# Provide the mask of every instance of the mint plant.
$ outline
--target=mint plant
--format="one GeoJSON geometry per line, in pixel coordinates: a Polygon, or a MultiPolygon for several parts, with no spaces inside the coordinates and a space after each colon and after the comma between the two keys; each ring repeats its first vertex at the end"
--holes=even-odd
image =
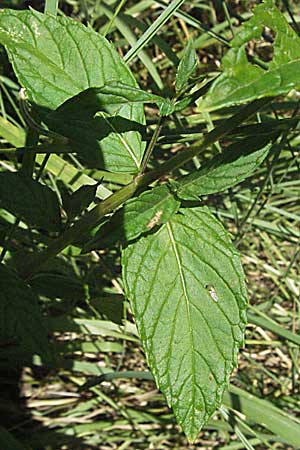
{"type": "Polygon", "coordinates": [[[13,339],[21,355],[29,350],[37,354],[49,365],[60,355],[49,355],[46,326],[40,326],[38,339],[32,339],[33,320],[44,323],[36,295],[30,286],[41,269],[53,258],[72,244],[83,253],[119,244],[122,252],[122,270],[125,293],[131,305],[148,364],[156,382],[189,440],[194,441],[201,429],[221,403],[244,338],[247,302],[245,278],[238,253],[231,240],[230,234],[203,202],[202,196],[221,192],[241,182],[254,173],[271,151],[279,133],[264,123],[258,124],[264,132],[260,134],[243,135],[240,129],[242,124],[270,103],[272,98],[299,88],[299,61],[300,39],[271,0],[266,0],[255,8],[253,15],[242,27],[222,61],[222,73],[208,86],[197,91],[194,76],[198,60],[190,40],[178,67],[173,98],[168,98],[142,90],[125,62],[105,38],[90,28],[70,19],[36,12],[5,9],[0,11],[0,41],[5,47],[19,83],[25,89],[28,100],[22,100],[35,137],[48,136],[47,153],[75,153],[84,167],[133,175],[128,184],[92,207],[98,185],[85,187],[68,198],[61,193],[62,205],[52,189],[31,176],[34,162],[36,154],[46,152],[44,139],[22,148],[23,158],[19,172],[1,172],[0,177],[1,207],[42,235],[46,232],[50,238],[23,258],[17,267],[1,265],[0,275],[4,286],[3,320],[7,325],[3,338],[7,340],[13,339]],[[202,137],[201,141],[148,170],[164,119],[194,103],[202,114],[234,106],[237,111],[202,137]],[[252,39],[260,39],[266,26],[274,32],[274,56],[267,66],[247,59],[246,46],[252,39]],[[239,140],[196,170],[182,176],[177,172],[206,148],[233,133],[240,136],[239,140]],[[147,147],[143,137],[146,122],[143,105],[150,103],[157,108],[157,127],[147,147]],[[22,291],[25,298],[22,304],[18,301],[22,291]],[[14,315],[16,304],[20,314],[14,315]]]}

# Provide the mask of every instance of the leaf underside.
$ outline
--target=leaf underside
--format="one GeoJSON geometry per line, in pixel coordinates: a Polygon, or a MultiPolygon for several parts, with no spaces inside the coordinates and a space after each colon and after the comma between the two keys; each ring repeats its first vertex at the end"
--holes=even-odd
{"type": "Polygon", "coordinates": [[[231,373],[236,363],[238,350],[243,341],[245,323],[246,293],[243,272],[238,255],[222,225],[217,221],[206,207],[191,209],[182,209],[154,234],[149,235],[130,245],[123,252],[122,262],[124,282],[127,296],[130,300],[150,368],[159,387],[166,397],[189,440],[193,441],[202,427],[219,405],[231,373]]]}
{"type": "Polygon", "coordinates": [[[201,111],[211,111],[265,97],[283,95],[294,89],[300,89],[300,38],[290,26],[282,14],[275,6],[273,0],[265,0],[254,9],[254,14],[250,20],[244,23],[239,32],[231,42],[232,47],[222,59],[223,72],[215,81],[202,101],[199,101],[198,106],[201,111]],[[266,70],[255,63],[248,62],[246,51],[247,43],[254,39],[261,39],[265,27],[270,28],[275,34],[275,39],[273,45],[274,52],[272,60],[266,70]]]}
{"type": "MultiPolygon", "coordinates": [[[[131,72],[110,43],[106,39],[91,28],[86,27],[74,20],[64,17],[56,18],[33,11],[18,11],[6,9],[0,11],[0,42],[5,46],[17,77],[21,85],[26,88],[30,101],[39,106],[39,110],[44,109],[44,118],[46,113],[55,110],[67,100],[86,89],[101,86],[113,81],[117,81],[133,87],[138,86],[131,72]]],[[[140,166],[144,148],[140,133],[134,129],[130,128],[130,122],[140,125],[145,123],[143,105],[123,105],[113,123],[105,118],[83,131],[83,143],[84,133],[93,133],[93,147],[75,148],[75,151],[80,151],[80,156],[91,165],[104,168],[111,171],[130,172],[137,172],[140,166]],[[105,134],[101,133],[101,126],[106,128],[105,134]]],[[[78,129],[81,125],[80,120],[74,130],[74,143],[78,137],[78,129]]]]}

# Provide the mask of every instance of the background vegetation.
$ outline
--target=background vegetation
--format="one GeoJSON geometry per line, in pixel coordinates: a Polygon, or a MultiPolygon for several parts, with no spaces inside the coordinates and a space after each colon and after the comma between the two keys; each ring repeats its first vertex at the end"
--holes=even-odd
{"type": "MultiPolygon", "coordinates": [[[[0,437],[1,449],[177,449],[253,449],[291,449],[300,447],[300,440],[294,431],[300,427],[299,357],[300,293],[299,263],[300,245],[299,223],[300,219],[299,135],[298,126],[292,117],[297,114],[297,92],[287,98],[274,101],[270,113],[274,128],[284,132],[281,143],[252,178],[223,194],[208,198],[207,202],[230,231],[241,254],[248,282],[250,306],[245,348],[240,352],[239,366],[232,378],[231,395],[225,395],[225,405],[209,422],[194,445],[189,445],[180,431],[162,396],[151,381],[128,304],[124,299],[120,270],[119,249],[115,247],[80,255],[77,246],[70,246],[33,279],[32,284],[40,299],[51,333],[50,340],[64,357],[62,361],[47,368],[38,360],[16,369],[15,356],[8,343],[0,344],[0,367],[1,389],[0,410],[2,426],[0,437]],[[100,376],[96,386],[79,387],[100,376]],[[283,414],[279,421],[272,406],[279,408],[283,414]],[[262,426],[271,419],[272,425],[262,426]]],[[[193,38],[200,63],[197,72],[198,81],[216,75],[220,69],[220,60],[231,38],[237,33],[242,22],[249,17],[254,1],[188,1],[172,15],[137,56],[127,58],[140,86],[155,93],[168,95],[173,86],[178,61],[189,38],[193,38]]],[[[165,8],[164,0],[135,1],[64,0],[59,3],[59,12],[87,24],[106,36],[124,56],[165,8]]],[[[56,192],[64,205],[70,193],[84,185],[99,182],[96,201],[130,181],[129,175],[87,170],[73,155],[52,155],[48,158],[38,154],[35,169],[36,175],[56,192]]],[[[5,149],[24,146],[27,130],[18,101],[19,88],[3,47],[0,51],[0,146],[5,149]]],[[[223,117],[218,113],[203,117],[193,107],[166,120],[154,154],[158,162],[194,142],[223,117]]],[[[0,240],[3,261],[16,267],[24,252],[38,244],[42,247],[51,239],[51,234],[38,234],[1,209],[0,224],[0,240]]],[[[300,12],[297,2],[284,0],[276,2],[295,29],[299,31],[300,12]]],[[[249,45],[249,56],[268,61],[272,54],[272,39],[249,45]]],[[[44,1],[1,1],[1,7],[32,8],[44,11],[44,1]]],[[[0,162],[2,169],[14,171],[19,161],[5,153],[0,162]]],[[[156,110],[146,107],[150,138],[156,119],[156,110]]],[[[192,162],[197,168],[204,159],[218,152],[217,144],[192,162]]]]}

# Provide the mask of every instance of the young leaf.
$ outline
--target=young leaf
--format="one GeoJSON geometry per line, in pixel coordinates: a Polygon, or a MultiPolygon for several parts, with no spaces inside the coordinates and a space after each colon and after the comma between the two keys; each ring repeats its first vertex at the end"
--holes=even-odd
{"type": "Polygon", "coordinates": [[[272,145],[269,141],[271,136],[260,136],[259,139],[255,136],[244,139],[229,146],[223,153],[216,156],[209,161],[203,167],[178,181],[176,192],[178,197],[185,200],[196,199],[200,196],[215,193],[221,192],[241,182],[251,175],[266,157],[272,145]]]}
{"type": "Polygon", "coordinates": [[[59,204],[56,194],[48,187],[28,177],[16,172],[0,172],[0,207],[4,208],[16,216],[21,218],[30,225],[49,231],[61,231],[61,220],[59,204]]]}
{"type": "Polygon", "coordinates": [[[175,106],[172,100],[167,98],[160,104],[159,112],[160,110],[160,114],[162,117],[167,116],[173,113],[175,109],[175,106]]]}
{"type": "Polygon", "coordinates": [[[300,89],[300,38],[290,26],[282,14],[275,6],[273,0],[265,0],[254,9],[254,14],[251,19],[242,26],[240,31],[231,42],[232,47],[222,60],[223,72],[213,83],[207,94],[199,104],[199,110],[204,111],[211,111],[265,97],[287,94],[291,89],[300,89]],[[273,46],[274,50],[273,60],[268,64],[267,70],[255,64],[248,61],[246,53],[246,45],[250,40],[261,38],[264,27],[268,27],[276,34],[273,46]]]}
{"type": "Polygon", "coordinates": [[[190,77],[196,69],[197,63],[197,56],[196,52],[193,47],[193,41],[189,40],[187,45],[184,51],[183,56],[179,64],[176,76],[175,86],[176,92],[181,92],[186,85],[190,77]]]}
{"type": "Polygon", "coordinates": [[[99,249],[107,247],[118,241],[127,242],[137,238],[142,234],[150,231],[155,227],[167,222],[178,210],[180,206],[180,202],[173,195],[168,186],[164,184],[143,193],[139,196],[128,201],[123,208],[117,211],[111,219],[102,226],[92,240],[85,245],[83,251],[87,252],[93,249],[99,249]]]}
{"type": "Polygon", "coordinates": [[[177,102],[175,104],[173,110],[174,108],[174,112],[178,112],[181,111],[190,105],[193,101],[194,100],[193,95],[188,95],[190,96],[185,97],[177,102]]]}
{"type": "Polygon", "coordinates": [[[0,312],[1,324],[0,329],[1,353],[1,357],[5,356],[6,352],[13,352],[14,356],[29,361],[33,354],[38,354],[44,359],[50,361],[52,357],[47,335],[47,330],[45,326],[39,304],[38,298],[28,286],[3,264],[0,264],[0,282],[1,288],[0,295],[1,299],[0,304],[0,312]]]}
{"type": "MultiPolygon", "coordinates": [[[[138,87],[131,72],[110,43],[102,36],[91,28],[86,27],[74,20],[64,17],[56,18],[33,11],[18,11],[5,9],[0,11],[0,42],[6,47],[13,67],[21,85],[25,87],[30,101],[46,110],[55,110],[67,100],[82,91],[91,87],[100,86],[113,81],[117,81],[133,87],[138,87]]],[[[135,172],[139,170],[144,148],[139,132],[128,127],[129,123],[144,124],[143,106],[138,104],[131,105],[125,104],[119,111],[119,119],[112,123],[102,120],[102,124],[107,130],[103,139],[93,149],[87,148],[81,149],[82,155],[94,164],[107,170],[135,172]],[[95,153],[93,159],[90,155],[91,151],[95,153]]],[[[98,133],[94,129],[95,139],[98,133]]]]}
{"type": "Polygon", "coordinates": [[[189,440],[193,441],[202,427],[220,404],[224,390],[228,383],[229,377],[236,363],[238,350],[243,341],[246,316],[245,311],[247,303],[244,276],[239,257],[231,242],[228,234],[206,207],[190,209],[182,209],[155,233],[142,238],[125,249],[122,256],[123,276],[126,294],[130,300],[150,368],[159,387],[166,397],[189,440]]]}

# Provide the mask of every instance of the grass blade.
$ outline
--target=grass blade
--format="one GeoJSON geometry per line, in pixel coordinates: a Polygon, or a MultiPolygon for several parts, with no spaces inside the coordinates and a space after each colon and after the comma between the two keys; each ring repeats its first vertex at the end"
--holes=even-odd
{"type": "Polygon", "coordinates": [[[58,3],[59,0],[46,0],[45,3],[45,8],[44,10],[45,14],[50,14],[54,16],[56,16],[57,15],[58,3]]]}
{"type": "Polygon", "coordinates": [[[267,401],[256,397],[243,390],[232,385],[230,385],[228,393],[225,394],[223,401],[226,405],[235,409],[243,413],[248,420],[261,424],[275,434],[284,439],[287,444],[292,445],[299,449],[300,443],[300,424],[298,420],[280,410],[267,401]]]}
{"type": "Polygon", "coordinates": [[[124,58],[127,63],[129,63],[145,46],[158,32],[162,26],[166,23],[179,7],[183,4],[184,0],[175,0],[168,6],[162,14],[161,14],[141,37],[125,56],[124,58]]]}

